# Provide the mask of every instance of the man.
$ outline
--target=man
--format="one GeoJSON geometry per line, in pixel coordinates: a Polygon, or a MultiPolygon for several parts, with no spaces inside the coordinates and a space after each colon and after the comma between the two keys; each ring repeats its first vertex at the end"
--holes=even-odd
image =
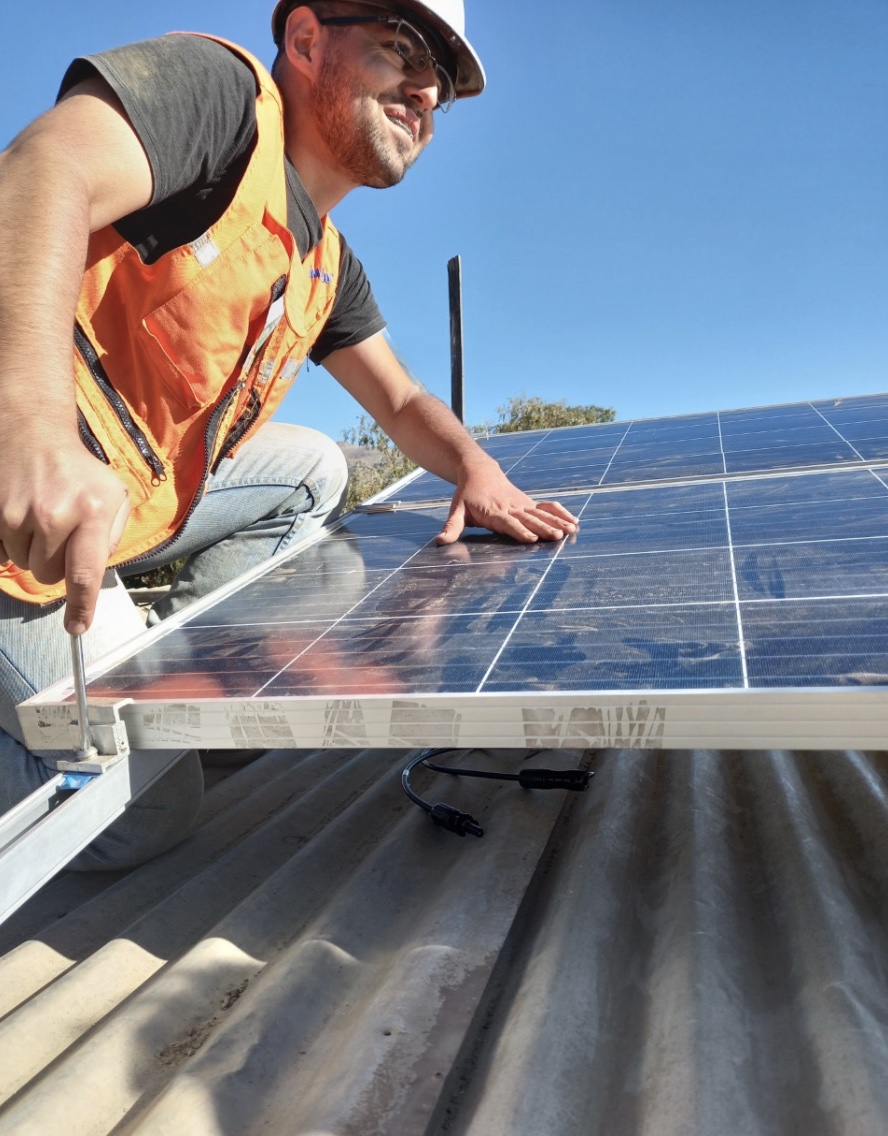
{"type": "MultiPolygon", "coordinates": [[[[450,516],[437,540],[454,542],[466,524],[483,525],[521,541],[556,540],[576,530],[575,518],[557,503],[536,503],[515,488],[440,402],[410,382],[381,335],[382,322],[359,263],[328,218],[331,210],[353,187],[395,185],[432,139],[435,110],[484,89],[484,69],[463,34],[462,0],[400,0],[395,4],[281,1],[272,16],[278,52],[271,76],[243,50],[208,37],[175,35],[73,62],[54,108],[27,128],[0,157],[0,668],[0,807],[6,808],[45,781],[49,771],[21,746],[14,705],[70,671],[67,633],[82,634],[92,659],[137,633],[139,620],[109,565],[134,572],[187,556],[185,567],[153,619],[163,618],[316,530],[337,511],[346,476],[339,449],[316,432],[267,422],[310,351],[410,456],[456,485],[450,516]]],[[[81,859],[81,866],[124,866],[157,853],[187,832],[202,793],[199,762],[185,758],[81,859]]]]}

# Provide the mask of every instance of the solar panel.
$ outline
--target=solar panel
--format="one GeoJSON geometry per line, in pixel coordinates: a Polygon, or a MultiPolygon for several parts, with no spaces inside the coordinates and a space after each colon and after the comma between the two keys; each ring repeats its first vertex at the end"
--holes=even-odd
{"type": "MultiPolygon", "coordinates": [[[[540,496],[569,485],[562,501],[582,519],[579,533],[556,544],[521,545],[477,529],[447,548],[433,545],[447,513],[450,488],[427,473],[403,483],[377,501],[382,511],[351,514],[319,540],[244,579],[95,668],[89,686],[90,703],[119,703],[133,745],[141,747],[411,745],[883,748],[888,711],[888,396],[495,436],[483,442],[518,484],[540,496]]],[[[34,748],[61,748],[72,736],[70,686],[63,683],[19,708],[27,738],[34,748]]]]}
{"type": "MultiPolygon", "coordinates": [[[[479,439],[479,444],[498,460],[515,484],[531,494],[549,494],[587,487],[674,480],[839,466],[859,467],[888,458],[888,394],[856,398],[675,417],[499,435],[479,439]]],[[[450,499],[449,483],[424,472],[379,495],[381,500],[397,499],[404,503],[450,499]]]]}

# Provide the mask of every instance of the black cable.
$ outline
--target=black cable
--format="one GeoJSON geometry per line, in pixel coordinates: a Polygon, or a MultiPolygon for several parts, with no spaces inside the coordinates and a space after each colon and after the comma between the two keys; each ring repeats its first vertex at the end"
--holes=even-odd
{"type": "MultiPolygon", "coordinates": [[[[411,800],[429,814],[434,823],[462,836],[468,833],[481,838],[484,832],[471,815],[440,801],[433,805],[419,797],[410,785],[410,773],[420,764],[431,770],[452,775],[516,781],[524,788],[547,789],[557,788],[572,791],[585,791],[594,773],[583,769],[557,770],[538,768],[523,768],[517,774],[502,773],[438,765],[429,759],[435,755],[453,751],[426,749],[410,760],[402,772],[401,780],[404,791],[411,800]]],[[[541,752],[537,749],[531,756],[541,752]]]]}
{"type": "Polygon", "coordinates": [[[438,765],[426,759],[421,762],[429,769],[454,775],[516,781],[524,788],[549,789],[558,788],[573,791],[582,791],[586,789],[594,773],[582,769],[556,770],[541,768],[523,768],[517,774],[475,770],[438,765]]]}
{"type": "Polygon", "coordinates": [[[480,838],[484,831],[470,815],[442,802],[431,805],[416,794],[410,785],[409,778],[411,771],[418,765],[424,763],[427,755],[437,751],[422,751],[418,756],[411,760],[403,770],[401,781],[405,792],[412,801],[429,813],[434,823],[463,837],[468,833],[480,838]]]}

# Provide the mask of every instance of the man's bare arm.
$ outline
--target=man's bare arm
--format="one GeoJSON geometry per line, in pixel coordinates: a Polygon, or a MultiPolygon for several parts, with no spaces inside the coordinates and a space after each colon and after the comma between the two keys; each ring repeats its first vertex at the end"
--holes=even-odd
{"type": "Polygon", "coordinates": [[[0,560],[9,559],[47,584],[66,579],[68,599],[65,625],[76,632],[90,624],[104,571],[129,515],[125,489],[117,476],[88,453],[79,439],[72,376],[72,330],[90,233],[149,203],[152,192],[152,175],[147,156],[115,96],[100,79],[90,79],[74,88],[59,104],[25,129],[0,156],[0,560]]]}
{"type": "Polygon", "coordinates": [[[325,367],[352,394],[406,455],[424,467],[456,485],[449,517],[437,539],[442,544],[456,541],[466,525],[476,525],[509,535],[519,541],[556,540],[577,530],[577,519],[557,502],[536,502],[508,481],[498,464],[473,441],[451,411],[438,399],[419,388],[408,377],[380,333],[357,345],[334,352],[324,362],[325,367]]]}

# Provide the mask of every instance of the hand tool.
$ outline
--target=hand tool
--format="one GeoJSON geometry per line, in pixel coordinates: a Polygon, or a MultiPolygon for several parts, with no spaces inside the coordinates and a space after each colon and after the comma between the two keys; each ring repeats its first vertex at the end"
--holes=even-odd
{"type": "Polygon", "coordinates": [[[88,718],[84,656],[83,651],[82,636],[71,634],[71,649],[74,686],[78,712],[79,738],[79,747],[77,753],[77,760],[86,760],[93,759],[98,756],[98,752],[92,741],[88,718]]]}

